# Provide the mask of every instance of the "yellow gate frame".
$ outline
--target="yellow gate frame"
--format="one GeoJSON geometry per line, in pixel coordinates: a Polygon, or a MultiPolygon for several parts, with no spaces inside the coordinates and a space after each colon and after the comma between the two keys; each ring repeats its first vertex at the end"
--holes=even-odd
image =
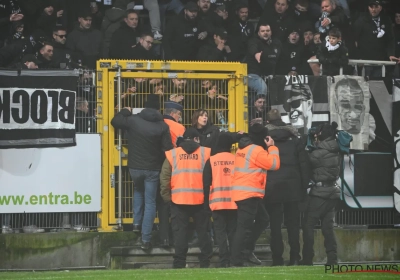
{"type": "MultiPolygon", "coordinates": [[[[228,111],[229,131],[247,131],[247,65],[239,63],[217,62],[161,61],[101,60],[97,62],[97,99],[98,131],[101,135],[102,147],[102,201],[102,208],[98,216],[100,223],[99,231],[111,231],[118,221],[115,215],[115,188],[111,187],[112,179],[111,177],[114,172],[114,168],[118,163],[119,158],[117,150],[114,143],[114,128],[109,124],[114,115],[114,106],[113,101],[115,92],[114,85],[114,81],[119,67],[121,70],[121,78],[148,78],[169,79],[173,78],[182,79],[224,79],[229,80],[228,85],[228,111]],[[149,71],[153,72],[136,72],[139,71],[149,71]]],[[[121,220],[123,224],[132,223],[132,219],[125,218],[121,220]]],[[[122,162],[123,167],[127,165],[127,159],[123,157],[122,162]]],[[[127,153],[126,147],[122,152],[127,153]]]]}

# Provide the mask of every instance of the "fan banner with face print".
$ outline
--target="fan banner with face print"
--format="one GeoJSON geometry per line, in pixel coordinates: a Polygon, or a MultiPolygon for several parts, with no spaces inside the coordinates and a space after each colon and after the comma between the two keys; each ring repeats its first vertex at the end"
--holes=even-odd
{"type": "Polygon", "coordinates": [[[370,111],[370,100],[371,96],[368,82],[365,81],[364,77],[352,76],[336,76],[331,79],[330,86],[330,107],[331,121],[334,121],[338,123],[338,129],[346,131],[353,136],[353,141],[351,142],[350,149],[357,150],[368,150],[368,146],[370,142],[369,136],[370,134],[370,128],[375,122],[369,113],[370,111]]]}
{"type": "Polygon", "coordinates": [[[317,126],[322,123],[330,122],[328,96],[328,82],[326,76],[314,76],[300,75],[298,76],[276,76],[268,80],[268,94],[270,95],[271,109],[279,109],[283,121],[296,127],[301,134],[307,134],[309,129],[317,126]]]}

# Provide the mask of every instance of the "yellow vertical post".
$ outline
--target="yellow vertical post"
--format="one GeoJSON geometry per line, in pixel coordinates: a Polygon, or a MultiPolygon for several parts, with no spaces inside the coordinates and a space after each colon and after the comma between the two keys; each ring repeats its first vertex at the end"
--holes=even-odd
{"type": "Polygon", "coordinates": [[[236,92],[236,130],[248,132],[248,85],[247,68],[247,64],[241,64],[236,73],[236,88],[235,86],[236,92]]]}

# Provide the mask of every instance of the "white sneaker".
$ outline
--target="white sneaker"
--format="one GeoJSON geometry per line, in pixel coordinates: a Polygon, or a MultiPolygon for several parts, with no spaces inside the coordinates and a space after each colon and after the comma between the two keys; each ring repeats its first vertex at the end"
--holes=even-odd
{"type": "Polygon", "coordinates": [[[153,36],[154,40],[162,40],[163,36],[159,31],[155,31],[154,33],[153,31],[153,36]]]}
{"type": "Polygon", "coordinates": [[[2,234],[8,234],[13,233],[13,229],[9,226],[2,226],[1,231],[2,234]]]}

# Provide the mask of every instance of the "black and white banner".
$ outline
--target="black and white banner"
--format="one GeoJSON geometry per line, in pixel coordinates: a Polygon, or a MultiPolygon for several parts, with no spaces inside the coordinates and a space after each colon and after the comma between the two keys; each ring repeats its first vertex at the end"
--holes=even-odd
{"type": "Polygon", "coordinates": [[[76,145],[75,130],[75,110],[77,79],[78,77],[74,71],[42,71],[38,70],[32,71],[27,70],[20,73],[16,71],[0,71],[0,149],[15,148],[67,147],[76,145]]]}
{"type": "Polygon", "coordinates": [[[296,127],[301,134],[308,134],[308,129],[330,121],[329,109],[327,77],[325,76],[316,77],[314,76],[301,75],[299,76],[276,76],[268,81],[268,91],[270,95],[271,107],[280,111],[283,121],[296,127]]]}
{"type": "Polygon", "coordinates": [[[395,148],[394,149],[394,201],[395,207],[400,214],[400,80],[394,80],[393,93],[393,108],[392,106],[393,118],[392,127],[393,131],[395,148]]]}

